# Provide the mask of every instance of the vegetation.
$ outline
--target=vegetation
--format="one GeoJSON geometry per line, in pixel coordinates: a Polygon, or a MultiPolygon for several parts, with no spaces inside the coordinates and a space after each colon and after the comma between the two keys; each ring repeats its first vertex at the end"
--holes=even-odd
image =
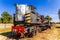
{"type": "Polygon", "coordinates": [[[11,15],[7,12],[5,11],[1,14],[0,23],[12,23],[12,15],[11,15]]]}
{"type": "Polygon", "coordinates": [[[49,21],[53,20],[52,19],[50,16],[46,16],[45,19],[47,19],[49,21]]]}
{"type": "Polygon", "coordinates": [[[0,19],[0,24],[1,22],[1,17],[0,19]]]}
{"type": "Polygon", "coordinates": [[[0,33],[9,32],[11,31],[11,28],[0,28],[0,33]]]}

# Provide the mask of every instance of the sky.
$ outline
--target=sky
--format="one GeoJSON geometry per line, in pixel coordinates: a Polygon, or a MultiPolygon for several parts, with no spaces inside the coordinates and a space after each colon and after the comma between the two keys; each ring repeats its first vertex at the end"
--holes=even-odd
{"type": "Polygon", "coordinates": [[[15,8],[14,3],[21,4],[23,4],[32,5],[36,7],[36,11],[41,15],[47,16],[48,14],[51,18],[52,16],[52,21],[54,22],[58,22],[59,20],[58,15],[58,11],[60,8],[60,0],[0,0],[0,16],[1,18],[1,14],[5,11],[6,11],[10,14],[13,15],[15,12],[15,8]]]}

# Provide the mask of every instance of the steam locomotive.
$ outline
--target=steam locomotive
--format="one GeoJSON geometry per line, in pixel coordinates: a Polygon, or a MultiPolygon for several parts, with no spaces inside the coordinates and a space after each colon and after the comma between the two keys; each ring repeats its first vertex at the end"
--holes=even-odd
{"type": "MultiPolygon", "coordinates": [[[[20,37],[33,37],[34,35],[36,35],[37,32],[39,31],[39,32],[45,29],[47,29],[47,28],[52,28],[50,27],[51,25],[49,25],[49,23],[47,23],[47,25],[45,24],[46,22],[44,22],[45,20],[43,15],[40,15],[36,11],[32,5],[29,5],[29,6],[28,5],[22,4],[21,5],[15,4],[15,7],[16,7],[16,13],[15,13],[13,18],[15,19],[13,21],[14,21],[14,26],[12,26],[12,35],[15,35],[15,36],[20,36],[20,37]],[[47,27],[48,26],[48,27],[47,27]]],[[[48,22],[48,21],[47,21],[48,22]]]]}

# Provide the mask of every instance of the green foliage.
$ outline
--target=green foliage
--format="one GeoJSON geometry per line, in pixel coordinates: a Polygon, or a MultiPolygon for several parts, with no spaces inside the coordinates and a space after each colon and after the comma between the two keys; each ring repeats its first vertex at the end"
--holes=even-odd
{"type": "Polygon", "coordinates": [[[3,23],[10,23],[12,19],[12,14],[11,16],[8,12],[4,11],[1,15],[2,16],[1,19],[3,23]]]}
{"type": "Polygon", "coordinates": [[[0,19],[0,23],[2,23],[1,18],[0,19]]]}
{"type": "Polygon", "coordinates": [[[49,16],[46,16],[45,19],[49,20],[49,21],[53,19],[49,16]]]}

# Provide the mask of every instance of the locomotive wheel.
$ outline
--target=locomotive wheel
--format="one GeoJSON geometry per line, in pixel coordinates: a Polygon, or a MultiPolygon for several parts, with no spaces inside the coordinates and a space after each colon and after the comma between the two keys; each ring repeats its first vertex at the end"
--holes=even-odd
{"type": "Polygon", "coordinates": [[[25,33],[24,36],[27,37],[29,36],[27,34],[29,33],[25,33]]]}
{"type": "Polygon", "coordinates": [[[14,31],[12,31],[12,36],[16,35],[16,32],[14,31]]]}
{"type": "Polygon", "coordinates": [[[49,29],[51,29],[51,26],[49,26],[49,29]]]}
{"type": "Polygon", "coordinates": [[[39,27],[38,31],[39,33],[43,31],[44,31],[44,27],[42,26],[43,27],[39,27]]]}
{"type": "Polygon", "coordinates": [[[32,32],[33,36],[35,36],[37,31],[35,30],[33,31],[32,32]]]}
{"type": "Polygon", "coordinates": [[[27,35],[29,36],[27,37],[31,37],[29,38],[33,37],[33,33],[31,33],[27,35]]]}
{"type": "Polygon", "coordinates": [[[41,31],[40,27],[38,30],[39,34],[41,31]]]}
{"type": "Polygon", "coordinates": [[[37,33],[37,31],[35,29],[34,35],[38,34],[37,33]]]}
{"type": "Polygon", "coordinates": [[[11,34],[12,37],[15,38],[16,38],[16,36],[15,32],[12,31],[11,34]]]}

